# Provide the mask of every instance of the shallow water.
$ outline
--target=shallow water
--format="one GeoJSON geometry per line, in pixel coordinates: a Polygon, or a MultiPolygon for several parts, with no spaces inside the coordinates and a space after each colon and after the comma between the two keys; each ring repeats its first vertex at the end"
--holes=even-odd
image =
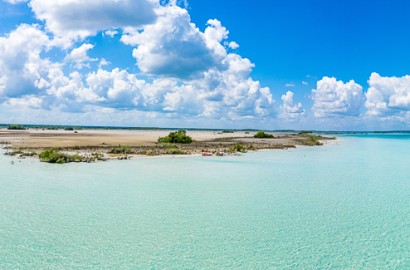
{"type": "Polygon", "coordinates": [[[0,269],[21,268],[29,269],[50,268],[100,269],[105,268],[171,268],[175,269],[188,268],[317,269],[336,268],[363,269],[410,268],[410,137],[393,136],[343,136],[338,143],[322,147],[302,148],[285,151],[264,151],[236,157],[160,158],[88,164],[49,165],[33,160],[20,161],[0,155],[0,269]]]}

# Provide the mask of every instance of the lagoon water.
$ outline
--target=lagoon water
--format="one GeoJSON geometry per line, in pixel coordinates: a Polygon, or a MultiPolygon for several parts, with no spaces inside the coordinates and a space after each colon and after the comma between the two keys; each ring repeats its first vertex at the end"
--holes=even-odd
{"type": "Polygon", "coordinates": [[[319,147],[249,153],[239,157],[158,158],[88,164],[49,165],[33,160],[19,160],[0,155],[0,269],[160,269],[164,268],[179,269],[219,269],[223,268],[244,269],[318,269],[337,268],[360,269],[410,269],[410,136],[393,135],[342,136],[336,144],[319,147]]]}

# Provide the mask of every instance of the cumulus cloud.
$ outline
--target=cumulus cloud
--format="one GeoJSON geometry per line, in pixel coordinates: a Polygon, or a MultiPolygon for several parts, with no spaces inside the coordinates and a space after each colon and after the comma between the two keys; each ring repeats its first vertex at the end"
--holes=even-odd
{"type": "Polygon", "coordinates": [[[239,48],[240,47],[238,43],[234,41],[230,41],[232,42],[227,43],[228,47],[231,49],[235,50],[239,48]]]}
{"type": "MultiPolygon", "coordinates": [[[[143,30],[127,29],[121,39],[124,44],[136,46],[132,55],[137,59],[137,64],[143,73],[162,77],[147,88],[163,89],[164,83],[167,87],[166,91],[155,90],[143,95],[156,104],[163,103],[162,110],[187,114],[195,114],[207,117],[224,117],[235,118],[272,116],[274,112],[274,102],[269,88],[262,88],[259,82],[253,80],[249,77],[254,64],[237,54],[227,52],[226,46],[229,32],[217,19],[208,20],[206,29],[203,33],[193,24],[187,10],[173,5],[157,8],[158,19],[155,24],[146,26],[143,30]],[[161,82],[159,86],[155,86],[157,82],[161,82]],[[153,93],[157,94],[153,99],[153,93]]],[[[148,102],[149,106],[153,106],[153,102],[148,102]]],[[[232,47],[236,47],[235,43],[231,43],[232,47]]]]}
{"type": "Polygon", "coordinates": [[[316,89],[312,90],[312,96],[313,102],[312,111],[316,117],[330,117],[353,116],[358,116],[364,103],[364,97],[361,86],[352,80],[346,83],[342,81],[338,81],[334,78],[326,77],[326,76],[317,82],[316,89]]]}
{"type": "Polygon", "coordinates": [[[295,121],[305,114],[305,110],[304,110],[302,105],[300,102],[296,103],[295,103],[293,99],[294,97],[294,93],[290,91],[289,91],[285,93],[287,94],[282,95],[281,99],[282,101],[282,105],[280,109],[280,117],[288,121],[295,121]]]}
{"type": "Polygon", "coordinates": [[[100,69],[105,66],[107,66],[111,64],[112,63],[108,61],[104,58],[101,58],[100,62],[99,63],[98,68],[100,69]]]}
{"type": "MultiPolygon", "coordinates": [[[[141,72],[135,74],[126,69],[117,68],[107,69],[108,60],[102,57],[95,66],[89,63],[99,60],[89,57],[88,52],[94,48],[94,44],[84,43],[69,51],[59,49],[56,44],[39,25],[22,25],[5,37],[0,38],[0,99],[7,100],[1,104],[11,107],[41,108],[45,110],[68,112],[87,112],[94,109],[119,111],[124,110],[165,116],[216,119],[265,119],[275,116],[275,102],[269,88],[261,86],[260,82],[252,79],[251,74],[254,65],[250,60],[227,50],[239,47],[235,42],[228,42],[228,30],[216,19],[209,20],[204,31],[199,30],[192,22],[188,12],[184,9],[175,5],[157,6],[153,9],[155,20],[148,24],[142,26],[142,21],[133,21],[133,25],[125,23],[126,19],[107,16],[106,20],[100,20],[99,16],[108,10],[108,3],[116,2],[119,9],[135,5],[128,1],[101,1],[95,22],[82,22],[83,17],[89,13],[92,7],[96,7],[96,1],[87,2],[88,6],[77,0],[67,1],[63,0],[49,2],[37,0],[32,0],[30,4],[38,17],[46,22],[46,27],[56,35],[72,37],[85,37],[103,29],[116,29],[125,27],[120,41],[134,47],[133,55],[141,72]],[[63,56],[64,61],[51,60],[44,57],[49,47],[59,51],[63,56]],[[66,8],[68,18],[74,21],[64,25],[59,15],[66,8]],[[66,66],[71,65],[78,69],[73,71],[66,66]]],[[[119,10],[113,8],[113,15],[119,10]]]]}
{"type": "Polygon", "coordinates": [[[114,36],[116,36],[119,32],[115,30],[108,30],[104,32],[104,34],[112,38],[114,38],[114,36]]]}
{"type": "Polygon", "coordinates": [[[141,31],[134,29],[127,29],[127,33],[121,39],[125,44],[137,46],[134,50],[133,54],[141,71],[148,74],[181,78],[187,78],[195,76],[207,70],[221,61],[225,50],[218,45],[217,34],[218,30],[214,23],[208,27],[204,34],[193,24],[187,11],[177,6],[166,6],[155,9],[158,17],[154,24],[148,25],[141,31]],[[219,55],[215,54],[212,50],[219,50],[219,55]],[[210,35],[209,39],[205,37],[210,35]],[[213,28],[215,31],[208,29],[213,28]],[[211,36],[213,34],[217,37],[211,36]]]}
{"type": "Polygon", "coordinates": [[[49,62],[41,58],[41,53],[48,47],[49,39],[47,35],[41,31],[39,25],[30,25],[22,24],[16,29],[4,37],[0,37],[0,96],[15,97],[36,92],[35,82],[39,80],[47,67],[49,62]]]}
{"type": "Polygon", "coordinates": [[[89,67],[89,62],[98,61],[98,59],[92,58],[91,58],[87,55],[88,51],[94,48],[94,45],[85,43],[86,44],[83,44],[79,47],[74,49],[65,57],[65,61],[73,63],[74,65],[77,69],[81,69],[85,67],[89,67]]]}
{"type": "Polygon", "coordinates": [[[404,112],[410,111],[410,76],[408,75],[401,77],[383,77],[376,73],[372,73],[368,82],[369,84],[369,88],[366,94],[366,101],[365,106],[367,109],[367,115],[372,116],[387,116],[397,114],[404,112]]]}
{"type": "Polygon", "coordinates": [[[12,107],[29,108],[34,109],[38,109],[42,107],[42,102],[43,102],[42,98],[39,97],[34,95],[27,95],[29,96],[24,96],[20,98],[12,98],[8,99],[5,103],[5,105],[8,105],[12,107]]]}
{"type": "Polygon", "coordinates": [[[100,69],[96,72],[90,73],[86,79],[89,89],[94,95],[98,97],[97,101],[104,101],[101,104],[111,107],[124,108],[138,107],[141,97],[141,91],[145,86],[145,81],[137,79],[136,74],[130,74],[126,71],[115,67],[111,72],[100,69]]]}
{"type": "MultiPolygon", "coordinates": [[[[108,108],[123,109],[135,109],[148,112],[177,113],[179,116],[188,115],[196,117],[236,119],[265,117],[274,115],[274,102],[269,89],[260,87],[260,83],[247,78],[240,80],[232,80],[232,69],[228,69],[225,73],[210,71],[206,79],[200,79],[181,84],[178,80],[171,78],[156,79],[150,82],[137,78],[136,74],[131,74],[126,71],[116,68],[110,71],[100,69],[90,73],[83,79],[77,71],[66,76],[57,68],[44,79],[43,88],[52,103],[44,102],[50,107],[57,107],[65,111],[80,111],[92,104],[108,108]]],[[[232,62],[231,67],[238,71],[236,63],[232,62]]]]}
{"type": "Polygon", "coordinates": [[[78,0],[60,0],[56,1],[44,0],[31,0],[29,4],[37,18],[45,22],[47,29],[59,38],[68,39],[80,39],[95,34],[100,31],[111,29],[130,27],[137,27],[154,22],[156,17],[154,10],[156,5],[154,1],[148,0],[90,0],[86,1],[78,0]]]}

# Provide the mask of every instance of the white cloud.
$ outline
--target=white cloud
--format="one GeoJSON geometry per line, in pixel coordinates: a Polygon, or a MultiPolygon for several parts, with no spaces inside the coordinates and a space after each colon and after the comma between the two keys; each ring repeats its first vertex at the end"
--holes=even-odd
{"type": "Polygon", "coordinates": [[[105,66],[107,66],[111,64],[112,63],[108,61],[104,58],[101,58],[100,62],[98,66],[99,70],[100,69],[105,66]]]}
{"type": "Polygon", "coordinates": [[[66,42],[70,39],[80,39],[94,35],[100,31],[111,29],[123,28],[132,26],[137,27],[154,22],[156,17],[153,10],[156,5],[153,1],[149,0],[89,0],[85,1],[81,0],[31,0],[29,4],[38,19],[45,21],[47,29],[66,42]]]}
{"type": "Polygon", "coordinates": [[[12,4],[17,4],[27,2],[30,0],[3,0],[6,2],[12,4]]]}
{"type": "Polygon", "coordinates": [[[308,84],[309,86],[309,83],[305,81],[302,81],[302,84],[307,86],[308,84]]]}
{"type": "Polygon", "coordinates": [[[40,79],[43,73],[46,72],[48,61],[42,59],[40,55],[49,45],[49,39],[47,35],[41,31],[39,25],[29,25],[23,24],[6,36],[0,38],[0,96],[16,97],[22,95],[36,92],[35,84],[36,80],[40,79]]]}
{"type": "Polygon", "coordinates": [[[234,41],[232,41],[228,43],[228,47],[231,49],[235,50],[239,48],[240,47],[238,43],[234,41]]]}
{"type": "Polygon", "coordinates": [[[208,48],[208,42],[205,37],[195,25],[191,23],[190,17],[187,11],[177,6],[168,6],[155,9],[158,17],[156,22],[151,25],[147,25],[142,32],[134,29],[126,29],[127,34],[123,36],[121,40],[126,44],[131,45],[137,45],[133,52],[133,56],[137,59],[137,64],[141,71],[147,74],[185,78],[196,76],[212,67],[222,60],[215,55],[212,50],[218,47],[216,44],[209,44],[212,48],[208,48]]]}
{"type": "MultiPolygon", "coordinates": [[[[22,25],[5,37],[0,38],[0,95],[9,107],[26,107],[65,112],[86,112],[94,109],[99,111],[116,110],[142,111],[147,114],[175,118],[190,116],[190,119],[232,119],[236,120],[265,119],[275,116],[275,102],[269,89],[250,77],[254,64],[249,60],[235,53],[228,53],[228,47],[234,48],[236,43],[225,44],[229,31],[217,20],[209,20],[206,29],[202,32],[193,24],[187,11],[177,6],[158,6],[155,10],[156,21],[152,24],[136,27],[125,27],[122,42],[135,47],[134,56],[141,71],[138,75],[117,67],[106,71],[102,68],[110,63],[102,56],[99,63],[92,66],[88,63],[98,60],[89,57],[88,52],[94,48],[93,44],[85,43],[67,53],[63,62],[54,62],[47,58],[43,58],[49,48],[58,49],[45,32],[38,26],[22,25]],[[72,64],[78,71],[68,72],[67,64],[72,64]],[[91,70],[79,70],[89,66],[91,70]]],[[[64,35],[82,37],[106,27],[102,22],[95,22],[98,27],[92,28],[86,23],[70,22],[68,26],[61,26],[61,18],[54,18],[65,6],[68,12],[85,6],[77,0],[72,0],[73,6],[67,7],[68,1],[56,1],[48,3],[38,0],[32,0],[33,9],[47,8],[43,13],[37,10],[37,15],[44,17],[50,30],[57,35],[64,35]],[[84,36],[80,31],[85,24],[84,36]]],[[[107,29],[117,29],[118,25],[107,23],[107,29]]],[[[89,11],[85,10],[81,14],[65,16],[82,16],[89,11]]],[[[66,54],[66,50],[60,50],[60,54],[66,54]]],[[[104,0],[102,6],[111,1],[104,0]]],[[[119,1],[123,4],[129,1],[119,1]]],[[[90,6],[96,5],[91,1],[90,6]]]]}
{"type": "Polygon", "coordinates": [[[80,102],[85,100],[80,99],[81,93],[84,89],[84,88],[80,72],[71,72],[67,78],[62,71],[57,68],[53,70],[45,80],[48,79],[47,83],[43,84],[45,87],[48,95],[53,96],[61,101],[67,101],[71,99],[75,100],[80,102]]]}
{"type": "Polygon", "coordinates": [[[171,5],[176,6],[178,5],[184,7],[186,9],[190,8],[189,7],[189,4],[187,0],[160,0],[161,4],[166,5],[171,5]]]}
{"type": "Polygon", "coordinates": [[[312,109],[316,117],[330,117],[353,116],[357,116],[360,114],[360,110],[364,102],[364,97],[362,91],[362,86],[356,83],[352,80],[346,83],[339,81],[334,78],[324,76],[319,82],[318,80],[316,89],[312,90],[312,98],[314,103],[312,109]]]}
{"type": "MultiPolygon", "coordinates": [[[[5,74],[1,74],[0,72],[0,97],[4,94],[6,89],[7,83],[7,76],[5,74]]],[[[1,68],[0,71],[2,71],[3,72],[1,68]]]]}
{"type": "Polygon", "coordinates": [[[119,32],[115,30],[108,30],[104,32],[104,34],[112,38],[114,38],[119,32]]]}
{"type": "Polygon", "coordinates": [[[281,100],[282,98],[282,105],[280,109],[280,118],[284,119],[288,121],[296,121],[302,116],[304,116],[305,112],[301,103],[300,102],[296,103],[294,103],[293,96],[294,98],[294,93],[290,91],[289,91],[285,93],[287,94],[282,95],[281,100]]]}
{"type": "Polygon", "coordinates": [[[383,77],[376,73],[372,73],[368,82],[369,84],[369,88],[366,94],[367,99],[365,105],[367,109],[367,116],[385,116],[402,114],[404,112],[410,111],[410,76],[408,75],[401,77],[383,77]]]}
{"type": "Polygon", "coordinates": [[[5,105],[8,105],[14,107],[29,108],[38,109],[42,107],[42,102],[43,102],[42,98],[39,97],[34,95],[30,95],[28,96],[24,96],[20,98],[12,98],[8,99],[5,103],[5,105]]]}
{"type": "Polygon", "coordinates": [[[104,101],[100,104],[111,107],[124,108],[137,107],[141,98],[141,91],[145,86],[145,81],[137,79],[136,75],[130,74],[126,71],[115,67],[111,72],[100,69],[96,72],[91,73],[87,76],[86,80],[89,91],[93,93],[94,96],[97,96],[99,101],[104,101]]]}
{"type": "Polygon", "coordinates": [[[287,83],[286,82],[285,87],[290,88],[291,87],[295,87],[295,85],[292,81],[292,83],[287,83]]]}
{"type": "MultiPolygon", "coordinates": [[[[274,115],[274,102],[269,88],[260,87],[260,83],[251,79],[250,74],[254,65],[247,59],[232,53],[228,53],[225,46],[229,31],[217,20],[208,20],[206,29],[203,33],[193,24],[187,11],[176,6],[165,6],[156,10],[158,18],[155,24],[146,26],[143,30],[128,28],[121,39],[125,44],[137,46],[133,54],[137,61],[137,64],[144,74],[160,76],[161,80],[155,80],[151,85],[147,85],[148,89],[156,89],[149,91],[143,91],[144,100],[148,107],[159,110],[198,115],[209,117],[225,117],[237,119],[270,116],[274,115]]],[[[235,43],[230,44],[235,48],[235,43]]]]}
{"type": "Polygon", "coordinates": [[[89,62],[98,61],[98,59],[92,58],[91,58],[87,55],[88,51],[94,48],[94,44],[90,44],[84,43],[79,47],[74,49],[65,57],[65,61],[73,63],[74,65],[77,69],[81,69],[85,67],[89,67],[89,62]]]}
{"type": "Polygon", "coordinates": [[[208,27],[205,29],[204,34],[206,44],[209,49],[212,50],[216,58],[221,57],[221,58],[226,56],[226,49],[220,43],[228,38],[229,31],[223,26],[222,25],[220,21],[216,19],[212,19],[207,22],[208,27]]]}

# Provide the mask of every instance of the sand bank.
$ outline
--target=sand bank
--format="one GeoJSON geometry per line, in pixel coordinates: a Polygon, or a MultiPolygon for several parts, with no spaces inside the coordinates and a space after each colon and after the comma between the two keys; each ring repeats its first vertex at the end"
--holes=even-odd
{"type": "Polygon", "coordinates": [[[103,156],[107,159],[117,158],[122,159],[127,159],[133,156],[151,156],[180,154],[193,155],[209,154],[212,155],[222,155],[233,154],[238,151],[269,149],[285,149],[292,148],[303,145],[321,145],[321,142],[332,138],[310,134],[280,133],[271,132],[274,138],[266,138],[262,139],[254,138],[255,132],[236,131],[233,133],[225,133],[221,131],[210,131],[188,130],[187,135],[191,136],[195,141],[191,144],[186,145],[178,144],[161,144],[157,143],[159,137],[163,137],[169,134],[170,130],[108,130],[99,129],[59,130],[32,129],[24,130],[8,130],[4,128],[0,130],[0,142],[7,145],[9,152],[14,153],[29,152],[35,155],[46,149],[52,149],[57,148],[68,153],[78,153],[83,155],[90,154],[98,154],[103,156]],[[116,154],[112,149],[120,145],[128,148],[124,151],[116,154]],[[239,144],[242,150],[235,150],[235,146],[239,144]]]}

